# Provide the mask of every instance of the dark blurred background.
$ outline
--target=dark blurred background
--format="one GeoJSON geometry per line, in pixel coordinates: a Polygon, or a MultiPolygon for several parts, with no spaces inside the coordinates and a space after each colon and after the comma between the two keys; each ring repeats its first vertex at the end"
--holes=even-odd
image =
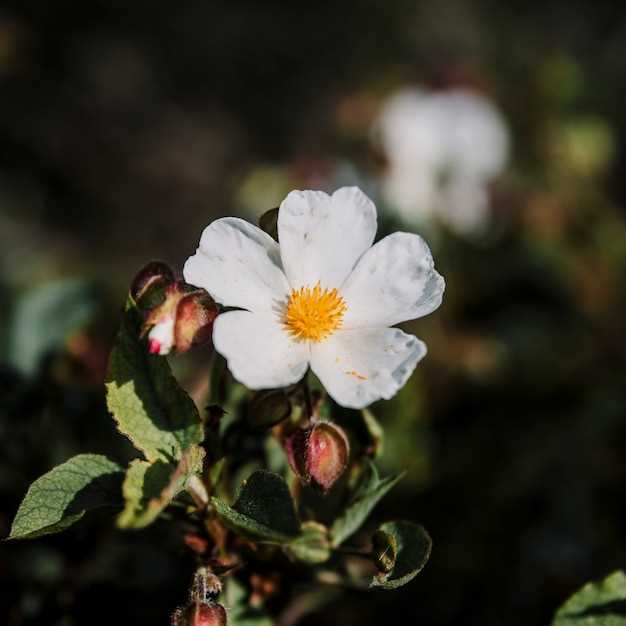
{"type": "MultiPolygon", "coordinates": [[[[325,188],[358,183],[376,199],[381,213],[381,233],[404,228],[424,233],[448,286],[442,309],[407,326],[427,342],[430,354],[395,400],[373,407],[388,431],[381,465],[386,473],[408,468],[410,473],[383,503],[376,519],[407,515],[427,526],[435,542],[431,561],[417,580],[397,592],[347,593],[301,623],[359,625],[395,621],[433,625],[517,626],[547,623],[557,606],[585,581],[626,565],[626,342],[623,335],[626,306],[626,160],[626,8],[619,2],[374,1],[318,2],[86,2],[4,0],[0,8],[0,530],[4,537],[23,494],[35,478],[75,453],[94,450],[124,461],[132,454],[106,414],[102,384],[106,359],[128,283],[145,261],[160,257],[178,268],[194,250],[203,227],[220,214],[237,214],[253,221],[293,188],[325,188]],[[394,157],[376,139],[379,113],[397,90],[413,86],[432,94],[461,89],[477,93],[499,111],[508,137],[508,159],[484,184],[489,206],[481,228],[469,234],[434,216],[412,222],[385,197],[383,180],[394,157]]],[[[193,562],[164,523],[138,534],[116,532],[108,518],[96,516],[63,535],[0,546],[0,622],[11,626],[130,623],[161,624],[183,598],[193,562]]],[[[203,370],[181,363],[179,375],[189,389],[201,388],[203,370]]],[[[464,158],[487,151],[479,133],[464,158]]],[[[463,211],[463,193],[452,209],[463,211]]],[[[207,354],[192,357],[206,365],[207,354]]]]}

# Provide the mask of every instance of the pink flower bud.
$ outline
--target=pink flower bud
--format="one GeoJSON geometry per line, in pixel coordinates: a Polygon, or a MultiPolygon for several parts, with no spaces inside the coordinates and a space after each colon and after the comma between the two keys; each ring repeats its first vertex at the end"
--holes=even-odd
{"type": "Polygon", "coordinates": [[[174,339],[177,352],[185,352],[194,345],[198,345],[207,342],[211,338],[213,322],[217,315],[218,311],[216,304],[206,292],[200,291],[195,291],[183,297],[178,304],[174,332],[174,339]]]}
{"type": "Polygon", "coordinates": [[[326,493],[347,468],[349,455],[349,442],[342,428],[328,422],[319,422],[309,428],[296,430],[285,439],[284,444],[290,466],[293,470],[305,484],[312,484],[326,493]]]}
{"type": "Polygon", "coordinates": [[[213,322],[218,312],[217,305],[206,292],[199,290],[190,291],[191,287],[181,282],[174,282],[165,288],[162,301],[148,312],[142,327],[142,335],[148,335],[148,351],[152,354],[166,355],[174,350],[180,353],[187,351],[194,345],[208,341],[211,336],[213,322]]]}
{"type": "Polygon", "coordinates": [[[212,602],[204,603],[199,601],[194,603],[190,603],[187,607],[177,610],[172,617],[172,626],[227,626],[227,617],[226,612],[223,606],[217,603],[212,602]]]}

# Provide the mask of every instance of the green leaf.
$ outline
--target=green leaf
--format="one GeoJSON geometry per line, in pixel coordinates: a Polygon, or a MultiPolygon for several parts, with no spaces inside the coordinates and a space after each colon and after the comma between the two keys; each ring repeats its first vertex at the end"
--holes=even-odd
{"type": "Polygon", "coordinates": [[[149,355],[145,346],[139,339],[138,327],[133,318],[134,311],[130,310],[125,314],[122,325],[110,357],[106,386],[107,392],[107,405],[117,424],[119,431],[128,437],[150,462],[159,460],[169,462],[181,459],[184,452],[190,445],[202,442],[203,430],[198,411],[193,401],[179,385],[172,374],[166,358],[162,356],[149,355]]]}
{"type": "Polygon", "coordinates": [[[378,566],[382,571],[372,579],[371,586],[389,589],[395,589],[408,583],[421,571],[428,561],[432,547],[432,541],[426,530],[421,526],[412,522],[403,521],[385,523],[376,532],[373,537],[374,553],[378,566]]]}
{"type": "Polygon", "coordinates": [[[299,523],[296,515],[294,503],[286,483],[282,477],[274,473],[262,470],[258,470],[252,473],[248,479],[242,483],[237,500],[234,505],[230,507],[214,496],[211,501],[221,519],[232,529],[251,538],[285,543],[296,537],[299,532],[299,523]]]}
{"type": "Polygon", "coordinates": [[[373,457],[376,458],[382,455],[384,444],[384,431],[380,423],[372,412],[368,409],[363,409],[361,412],[371,443],[366,452],[373,457]]]}
{"type": "Polygon", "coordinates": [[[194,445],[187,450],[177,465],[158,460],[152,463],[138,459],[134,460],[130,465],[123,484],[123,494],[125,501],[125,508],[119,515],[117,523],[120,528],[131,528],[136,529],[145,527],[155,521],[160,514],[185,488],[190,478],[201,472],[204,455],[204,450],[198,446],[194,445]]]}
{"type": "Polygon", "coordinates": [[[228,608],[228,626],[274,626],[274,623],[259,607],[250,607],[245,588],[232,577],[227,580],[225,589],[220,598],[220,602],[228,608]]]}
{"type": "Polygon", "coordinates": [[[88,282],[76,280],[65,280],[49,282],[31,289],[24,293],[16,302],[10,315],[6,359],[23,373],[29,375],[34,373],[45,355],[52,350],[62,347],[72,332],[84,327],[92,318],[97,308],[98,300],[94,286],[88,282]]]}
{"type": "Polygon", "coordinates": [[[33,538],[56,532],[60,532],[82,518],[86,511],[103,506],[115,506],[121,504],[120,489],[123,473],[120,466],[103,456],[94,454],[80,454],[53,469],[36,480],[30,487],[16,514],[8,539],[18,539],[33,538]]]}
{"type": "Polygon", "coordinates": [[[301,534],[286,546],[287,552],[299,560],[311,564],[317,564],[322,563],[329,559],[331,555],[331,551],[328,536],[328,529],[323,525],[313,521],[309,521],[302,524],[301,534]]]}
{"type": "Polygon", "coordinates": [[[369,461],[367,469],[359,487],[341,516],[336,519],[331,528],[331,540],[334,547],[338,546],[360,528],[380,499],[398,483],[404,474],[380,479],[377,468],[369,461]]]}
{"type": "Polygon", "coordinates": [[[626,576],[623,571],[616,571],[598,583],[588,583],[566,601],[557,612],[552,623],[553,626],[626,626],[626,576]]]}

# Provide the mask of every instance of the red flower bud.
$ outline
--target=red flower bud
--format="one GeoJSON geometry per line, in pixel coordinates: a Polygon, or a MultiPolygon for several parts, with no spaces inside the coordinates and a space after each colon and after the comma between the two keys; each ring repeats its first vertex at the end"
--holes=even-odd
{"type": "Polygon", "coordinates": [[[142,268],[135,277],[130,288],[130,294],[134,301],[142,308],[146,305],[148,306],[158,304],[159,295],[162,301],[162,292],[167,286],[175,281],[174,273],[168,265],[159,261],[152,261],[142,268]]]}
{"type": "Polygon", "coordinates": [[[223,606],[215,602],[203,603],[198,602],[189,604],[187,607],[177,610],[172,617],[172,626],[227,626],[227,617],[226,612],[223,606]]]}
{"type": "Polygon", "coordinates": [[[319,422],[309,428],[296,430],[285,439],[284,444],[290,466],[293,470],[305,484],[312,484],[326,493],[347,468],[349,455],[349,442],[342,428],[328,422],[319,422]]]}
{"type": "Polygon", "coordinates": [[[198,345],[211,339],[213,322],[218,312],[217,306],[211,297],[205,291],[195,291],[183,297],[178,304],[174,332],[175,347],[178,352],[185,352],[194,345],[198,345]]]}

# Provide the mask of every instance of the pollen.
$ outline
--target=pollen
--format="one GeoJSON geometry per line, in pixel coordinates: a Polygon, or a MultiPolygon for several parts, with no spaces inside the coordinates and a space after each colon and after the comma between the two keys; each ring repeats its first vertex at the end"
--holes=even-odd
{"type": "Polygon", "coordinates": [[[343,317],[347,309],[347,305],[336,289],[331,290],[322,288],[319,282],[313,287],[304,287],[292,291],[284,313],[283,323],[289,333],[297,339],[303,341],[321,342],[341,327],[343,317]]]}

